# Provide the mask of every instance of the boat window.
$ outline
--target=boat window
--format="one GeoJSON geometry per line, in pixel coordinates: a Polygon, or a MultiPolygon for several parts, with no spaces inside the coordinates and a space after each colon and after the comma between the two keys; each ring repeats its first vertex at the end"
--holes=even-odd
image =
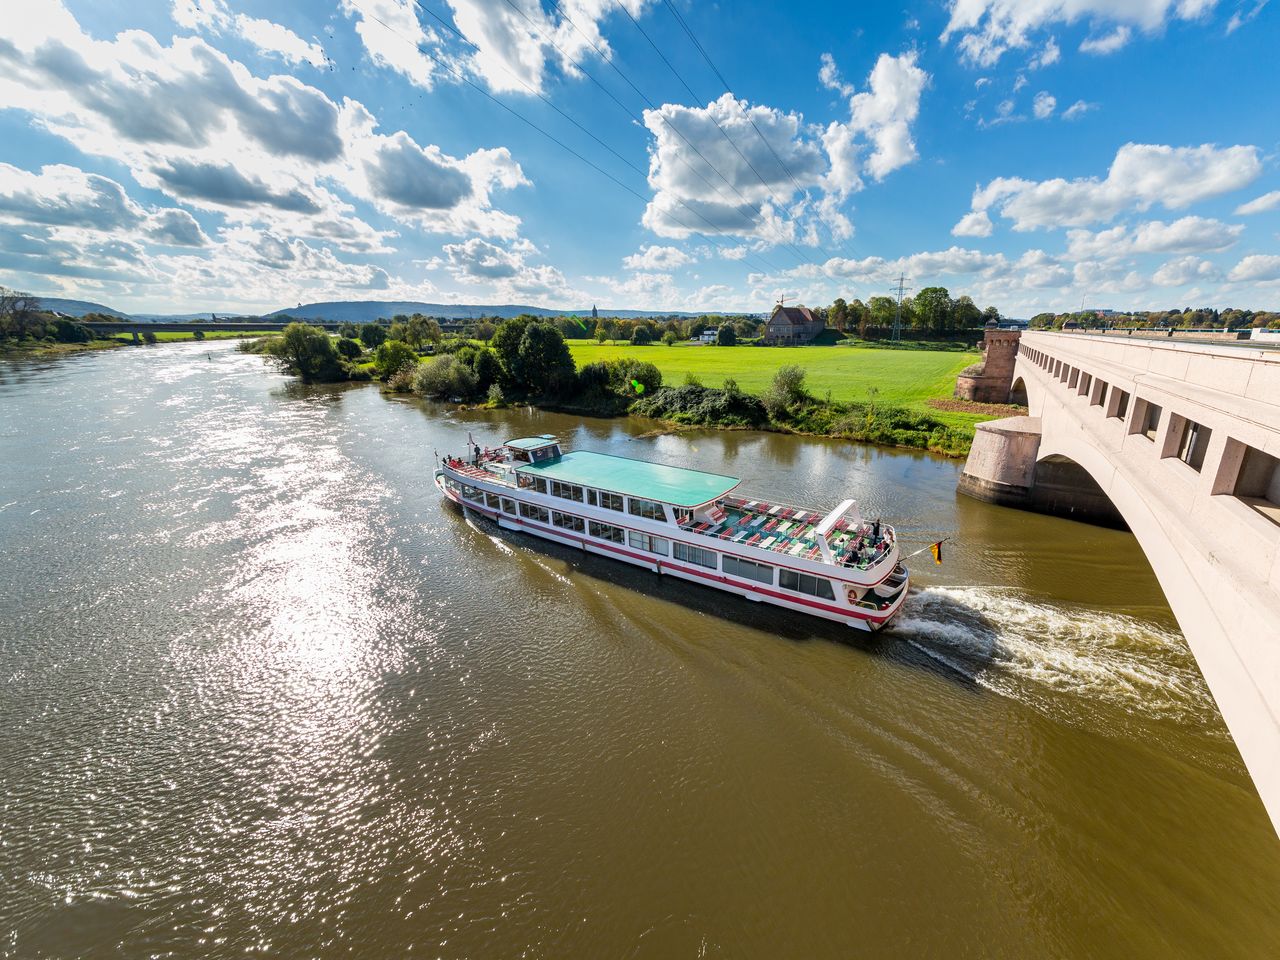
{"type": "Polygon", "coordinates": [[[550,494],[560,498],[582,502],[583,500],[583,488],[579,486],[574,485],[553,479],[550,484],[550,494]]]}
{"type": "Polygon", "coordinates": [[[693,511],[685,508],[673,508],[674,516],[676,523],[682,525],[688,524],[692,521],[693,511]]]}
{"type": "Polygon", "coordinates": [[[621,528],[606,524],[599,523],[595,521],[590,521],[589,526],[590,536],[620,544],[625,543],[625,531],[621,528]]]}
{"type": "Polygon", "coordinates": [[[687,561],[714,570],[717,566],[717,555],[714,551],[692,546],[678,541],[673,543],[673,556],[677,559],[687,561]]]}
{"type": "Polygon", "coordinates": [[[485,495],[485,501],[487,506],[495,510],[500,509],[500,501],[498,495],[486,492],[485,495]]]}
{"type": "Polygon", "coordinates": [[[730,555],[724,555],[722,561],[722,568],[724,573],[772,585],[774,568],[769,565],[741,559],[730,555]]]}
{"type": "Polygon", "coordinates": [[[547,484],[545,478],[533,476],[523,473],[518,473],[518,486],[527,489],[532,489],[543,494],[547,493],[547,484]]]}
{"type": "Polygon", "coordinates": [[[830,580],[791,570],[783,569],[779,575],[779,585],[784,588],[798,592],[831,600],[835,599],[830,580]]]}
{"type": "Polygon", "coordinates": [[[537,520],[545,523],[549,521],[549,511],[544,508],[522,502],[519,505],[520,515],[528,519],[537,520]]]}
{"type": "Polygon", "coordinates": [[[666,516],[664,507],[661,503],[641,498],[631,497],[629,501],[629,512],[633,515],[649,519],[665,522],[666,516]]]}
{"type": "Polygon", "coordinates": [[[601,491],[599,495],[600,503],[599,505],[603,508],[613,510],[620,512],[624,511],[623,497],[619,494],[601,491]]]}
{"type": "Polygon", "coordinates": [[[501,498],[501,504],[503,512],[514,515],[516,512],[515,502],[513,500],[503,497],[505,498],[501,498]]]}
{"type": "Polygon", "coordinates": [[[668,540],[635,531],[629,531],[629,544],[634,548],[662,555],[668,555],[668,540]]]}
{"type": "Polygon", "coordinates": [[[596,506],[598,505],[597,492],[592,489],[586,489],[586,501],[589,505],[596,506]]]}
{"type": "Polygon", "coordinates": [[[585,525],[583,519],[570,515],[557,512],[552,512],[552,522],[555,526],[581,533],[584,532],[585,525]]]}
{"type": "Polygon", "coordinates": [[[483,502],[483,493],[478,489],[469,485],[462,485],[462,496],[467,499],[478,502],[483,502]]]}

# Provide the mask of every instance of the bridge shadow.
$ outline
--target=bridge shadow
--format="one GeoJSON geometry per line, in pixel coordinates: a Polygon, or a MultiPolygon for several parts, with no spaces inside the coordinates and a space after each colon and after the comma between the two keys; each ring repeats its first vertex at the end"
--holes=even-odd
{"type": "MultiPolygon", "coordinates": [[[[572,577],[582,576],[730,623],[745,630],[763,631],[790,643],[830,642],[937,676],[965,689],[980,690],[975,678],[993,659],[999,627],[984,614],[955,598],[931,598],[922,603],[923,592],[914,587],[900,615],[889,627],[874,633],[762,603],[676,577],[660,575],[652,571],[533,535],[505,529],[486,517],[464,508],[451,501],[444,501],[450,513],[461,524],[469,517],[480,530],[565,564],[572,577]],[[963,657],[937,655],[930,640],[952,637],[959,630],[976,638],[963,657]]],[[[954,643],[938,643],[939,647],[954,651],[954,643]]],[[[493,562],[511,562],[495,553],[493,562]]]]}

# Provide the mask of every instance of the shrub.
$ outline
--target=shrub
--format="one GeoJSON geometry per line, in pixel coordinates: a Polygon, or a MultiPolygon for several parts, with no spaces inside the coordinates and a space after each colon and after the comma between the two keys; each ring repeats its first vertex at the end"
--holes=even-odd
{"type": "Polygon", "coordinates": [[[505,397],[499,384],[495,382],[489,386],[487,394],[487,401],[490,406],[495,407],[505,407],[505,397]]]}
{"type": "Polygon", "coordinates": [[[632,345],[649,345],[652,341],[652,332],[648,327],[642,324],[638,324],[633,330],[631,336],[630,341],[632,345]]]}
{"type": "Polygon", "coordinates": [[[204,331],[200,330],[193,331],[193,339],[197,341],[202,341],[205,339],[205,335],[204,331]]]}
{"type": "Polygon", "coordinates": [[[157,337],[153,331],[147,330],[142,333],[142,338],[145,343],[152,345],[157,342],[157,337]]]}
{"type": "Polygon", "coordinates": [[[669,330],[662,335],[662,342],[666,345],[671,346],[675,344],[679,341],[679,336],[673,331],[669,330]]]}
{"type": "Polygon", "coordinates": [[[445,354],[423,364],[419,364],[414,372],[413,383],[413,391],[427,397],[443,399],[468,399],[476,393],[476,376],[469,366],[459,361],[454,355],[445,354]]]}
{"type": "Polygon", "coordinates": [[[322,329],[299,322],[294,322],[287,325],[280,337],[268,339],[262,349],[287,371],[298,375],[306,382],[334,382],[348,379],[347,369],[343,365],[331,337],[322,329]]]}
{"type": "Polygon", "coordinates": [[[732,325],[725,323],[718,328],[716,340],[717,346],[733,346],[737,344],[737,335],[732,325]]]}
{"type": "Polygon", "coordinates": [[[360,356],[363,351],[360,343],[353,339],[344,336],[336,341],[335,347],[338,353],[347,360],[354,360],[360,356]]]}
{"type": "Polygon", "coordinates": [[[789,415],[791,408],[807,399],[804,388],[805,372],[803,368],[795,365],[782,366],[776,373],[770,385],[762,396],[761,399],[770,417],[777,420],[784,419],[789,415]]]}
{"type": "Polygon", "coordinates": [[[416,363],[417,355],[410,346],[402,341],[393,339],[384,341],[376,350],[374,362],[375,369],[380,377],[385,379],[405,365],[416,363]]]}
{"type": "Polygon", "coordinates": [[[386,389],[392,392],[399,393],[413,392],[414,387],[414,380],[416,372],[416,363],[405,363],[386,378],[386,389]]]}
{"type": "Polygon", "coordinates": [[[630,407],[633,414],[691,424],[759,427],[767,423],[768,415],[760,398],[738,392],[730,393],[722,390],[694,385],[660,388],[652,394],[639,399],[630,407]]]}
{"type": "Polygon", "coordinates": [[[345,322],[340,325],[338,332],[340,337],[353,340],[359,337],[358,327],[353,323],[349,322],[345,322]]]}
{"type": "Polygon", "coordinates": [[[684,380],[684,385],[689,386],[702,386],[702,384],[698,377],[691,371],[686,373],[684,380]]]}

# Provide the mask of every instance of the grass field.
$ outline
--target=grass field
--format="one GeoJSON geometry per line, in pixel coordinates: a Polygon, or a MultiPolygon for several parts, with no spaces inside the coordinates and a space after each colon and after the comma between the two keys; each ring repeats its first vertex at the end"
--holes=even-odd
{"type": "MultiPolygon", "coordinates": [[[[281,331],[273,330],[251,330],[247,331],[225,330],[212,330],[205,332],[205,340],[230,339],[279,335],[281,331]]],[[[183,342],[195,340],[193,332],[162,332],[154,333],[158,342],[183,342]]],[[[128,340],[132,340],[131,335],[120,335],[128,340]]]]}
{"type": "Polygon", "coordinates": [[[949,425],[969,427],[991,417],[937,410],[926,406],[927,399],[952,397],[958,372],[981,357],[979,353],[949,351],[854,349],[836,346],[824,347],[768,348],[740,346],[730,348],[679,344],[636,347],[625,344],[614,345],[583,341],[568,341],[574,358],[579,367],[590,362],[632,357],[654,363],[662,373],[665,385],[679,386],[688,374],[694,374],[704,386],[719,387],[726,377],[732,377],[744,391],[759,394],[767,387],[777,369],[788,364],[805,368],[807,392],[822,400],[829,392],[834,401],[867,401],[869,387],[878,389],[877,402],[923,411],[949,425]]]}

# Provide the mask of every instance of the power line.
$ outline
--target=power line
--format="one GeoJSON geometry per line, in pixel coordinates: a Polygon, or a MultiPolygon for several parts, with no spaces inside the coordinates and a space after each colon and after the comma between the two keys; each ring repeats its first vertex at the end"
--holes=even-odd
{"type": "MultiPolygon", "coordinates": [[[[644,203],[648,202],[647,198],[561,140],[494,96],[469,78],[457,66],[445,62],[400,33],[376,15],[371,13],[356,0],[351,0],[352,4],[377,23],[409,45],[422,55],[433,61],[437,66],[450,71],[462,82],[467,84],[496,105],[611,181],[624,190],[644,203]]],[[[702,233],[674,215],[670,214],[680,225],[693,234],[702,236],[714,245],[720,246],[713,238],[702,233]]],[[[683,206],[714,230],[714,225],[697,211],[680,201],[683,206]]],[[[579,126],[572,118],[555,107],[559,113],[579,126]]],[[[416,6],[429,13],[421,4],[414,0],[416,6]]],[[[456,28],[449,27],[456,33],[456,28]]],[[[604,144],[592,135],[595,140],[604,144]]],[[[633,169],[637,168],[628,163],[633,169]]],[[[643,175],[644,171],[638,171],[643,175]]]]}
{"type": "MultiPolygon", "coordinates": [[[[737,99],[729,83],[710,56],[682,15],[670,0],[663,0],[664,4],[719,80],[725,90],[737,99]]],[[[779,165],[787,174],[797,191],[807,196],[807,192],[801,185],[793,172],[760,129],[748,110],[744,112],[746,117],[759,138],[779,165]]],[[[818,215],[826,224],[834,236],[836,232],[830,221],[824,217],[819,208],[818,215]]]]}
{"type": "Polygon", "coordinates": [[[897,288],[897,295],[894,322],[891,335],[891,340],[897,341],[901,339],[901,311],[904,292],[913,288],[905,286],[906,281],[910,279],[901,274],[896,280],[897,288]]]}
{"type": "MultiPolygon", "coordinates": [[[[726,140],[763,186],[777,209],[782,210],[786,207],[779,201],[767,182],[726,131],[710,110],[710,102],[703,104],[701,98],[696,94],[678,71],[636,19],[619,0],[614,0],[616,4],[646,40],[699,107],[707,110],[707,114],[722,136],[726,140]]],[[[786,245],[801,259],[815,267],[820,266],[788,240],[786,245]]]]}

